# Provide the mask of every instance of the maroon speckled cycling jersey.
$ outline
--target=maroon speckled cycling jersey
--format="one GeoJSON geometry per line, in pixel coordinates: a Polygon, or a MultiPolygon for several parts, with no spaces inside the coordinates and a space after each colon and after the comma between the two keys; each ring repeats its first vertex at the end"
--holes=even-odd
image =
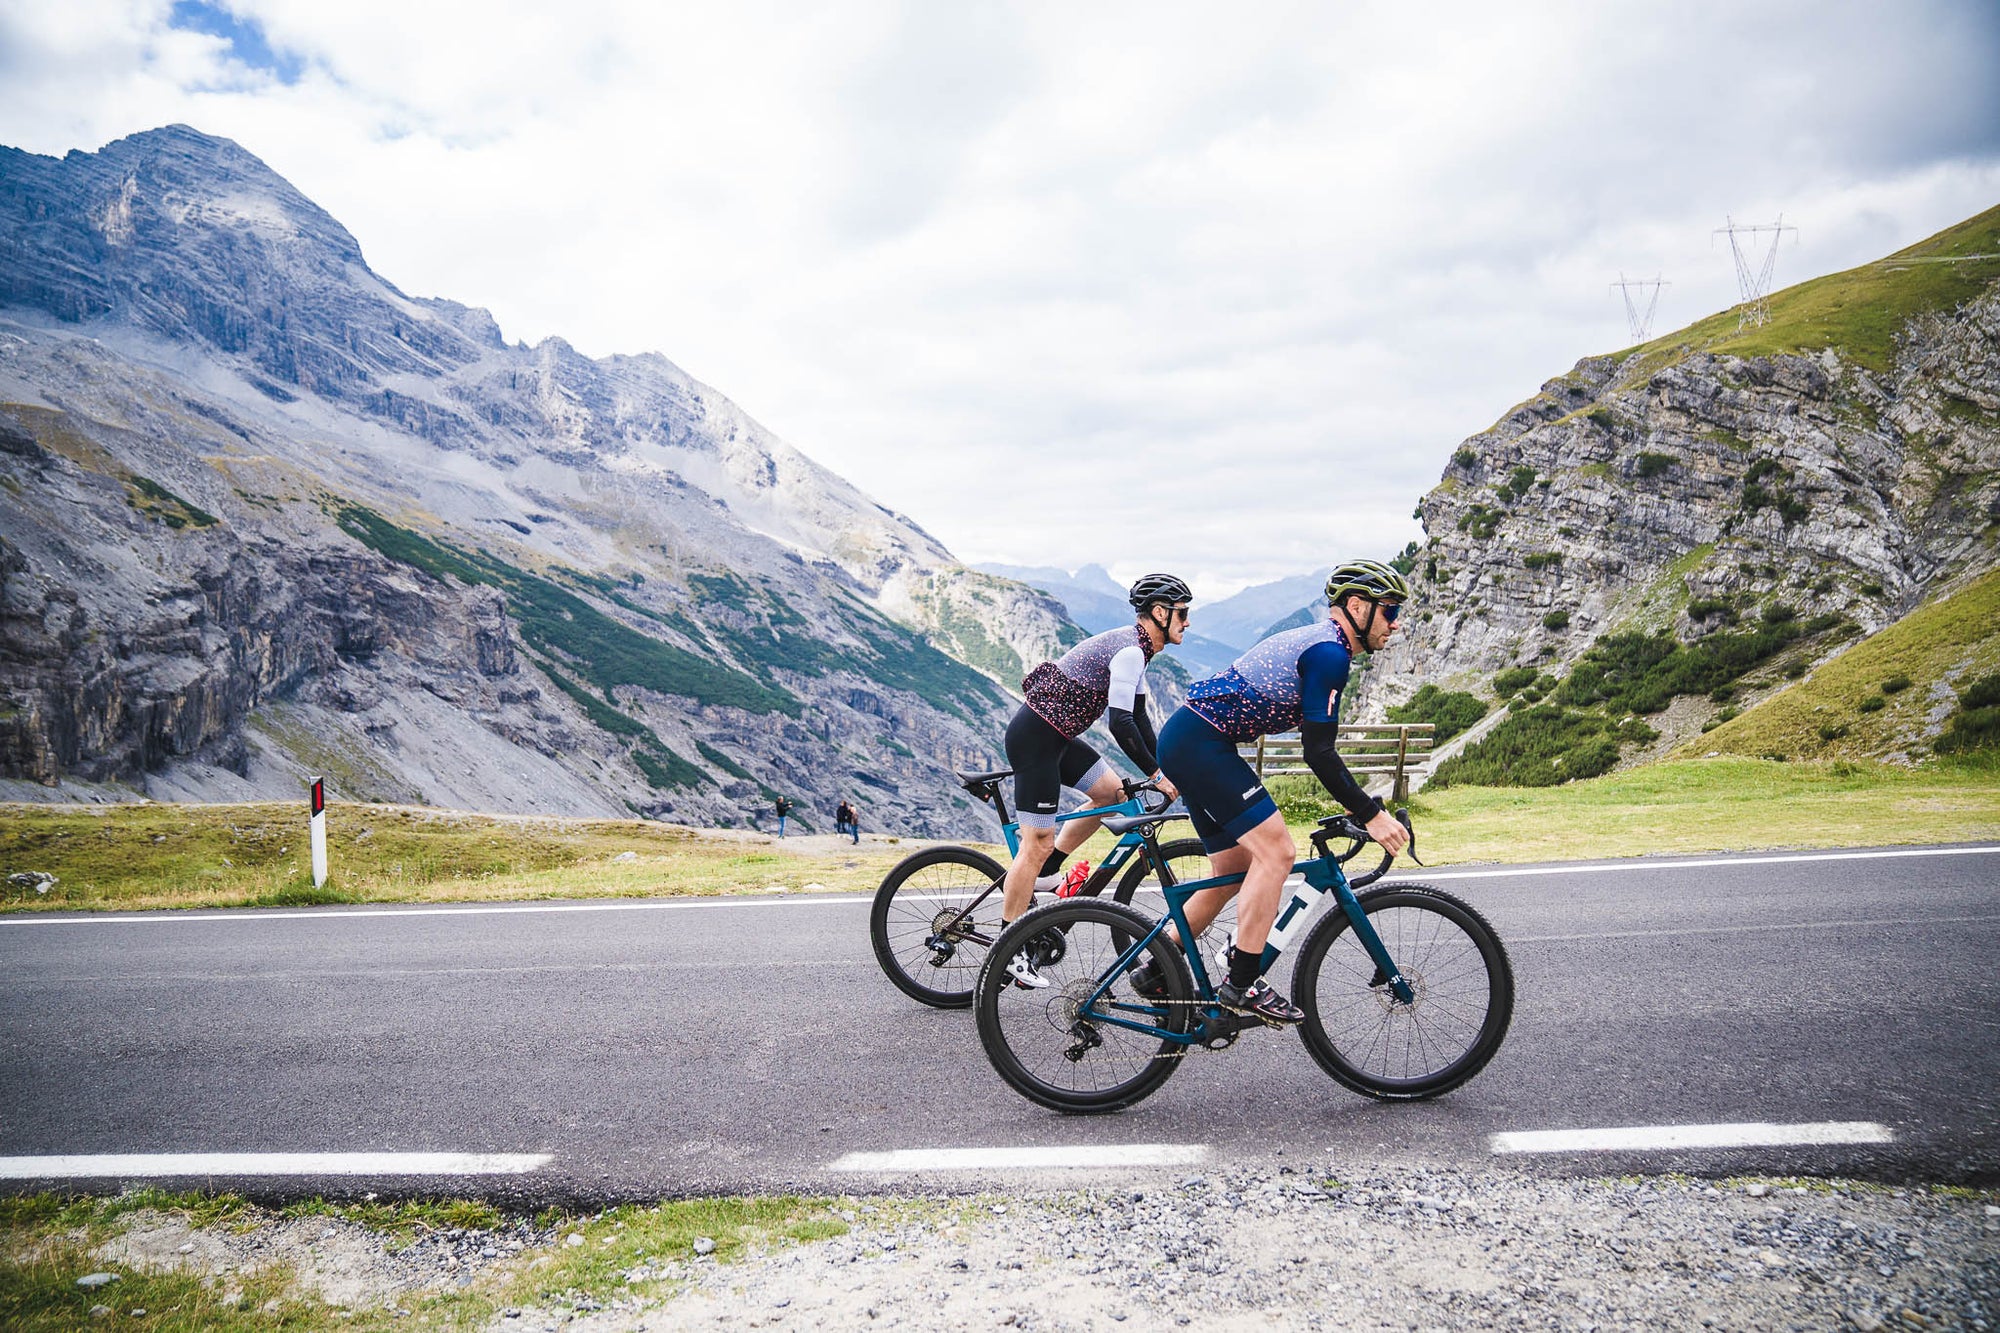
{"type": "Polygon", "coordinates": [[[1038,664],[1023,681],[1023,691],[1029,707],[1066,738],[1078,737],[1103,715],[1109,703],[1112,661],[1121,651],[1135,647],[1140,650],[1142,667],[1155,654],[1145,634],[1134,624],[1098,634],[1069,649],[1059,660],[1038,664]]]}

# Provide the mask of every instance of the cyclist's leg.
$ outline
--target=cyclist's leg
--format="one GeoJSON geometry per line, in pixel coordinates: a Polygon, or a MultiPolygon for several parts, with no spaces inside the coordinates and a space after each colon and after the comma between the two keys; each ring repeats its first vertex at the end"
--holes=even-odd
{"type": "MultiPolygon", "coordinates": [[[[1090,746],[1073,739],[1065,750],[1061,766],[1062,785],[1084,793],[1092,806],[1111,805],[1123,799],[1123,788],[1114,770],[1090,746]]],[[[1059,829],[1055,842],[1055,850],[1066,856],[1082,845],[1101,826],[1102,817],[1067,820],[1059,829]]]]}
{"type": "Polygon", "coordinates": [[[1055,843],[1064,750],[1071,742],[1025,704],[1018,709],[1006,732],[1005,750],[1014,775],[1018,846],[1003,883],[1002,921],[1011,922],[1030,907],[1036,878],[1055,843]]]}
{"type": "MultiPolygon", "coordinates": [[[[1232,884],[1200,891],[1189,898],[1182,909],[1197,937],[1206,931],[1230,900],[1236,896],[1242,885],[1232,884]]],[[[1246,872],[1250,865],[1250,856],[1247,850],[1239,846],[1232,846],[1220,851],[1210,851],[1210,878],[1246,872]]]]}
{"type": "Polygon", "coordinates": [[[1295,861],[1297,848],[1281,814],[1274,811],[1253,827],[1237,835],[1239,848],[1248,854],[1249,861],[1237,906],[1237,948],[1246,953],[1261,953],[1277,916],[1283,884],[1295,861]]]}
{"type": "MultiPolygon", "coordinates": [[[[1266,813],[1275,815],[1276,809],[1256,774],[1237,752],[1235,744],[1220,734],[1210,722],[1185,706],[1172,714],[1159,733],[1159,761],[1164,775],[1178,787],[1196,833],[1210,856],[1212,873],[1217,876],[1249,872],[1254,861],[1251,851],[1241,843],[1242,833],[1261,824],[1266,813]]],[[[1230,885],[1203,891],[1190,898],[1183,911],[1197,934],[1207,928],[1240,887],[1230,885]]],[[[1242,903],[1238,904],[1238,935],[1242,934],[1242,903]]],[[[1271,923],[1267,919],[1262,931],[1267,935],[1271,923]]]]}

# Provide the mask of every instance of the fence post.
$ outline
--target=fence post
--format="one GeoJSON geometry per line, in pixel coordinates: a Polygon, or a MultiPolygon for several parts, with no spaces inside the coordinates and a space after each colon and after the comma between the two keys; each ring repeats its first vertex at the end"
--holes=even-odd
{"type": "Polygon", "coordinates": [[[1406,804],[1408,800],[1407,754],[1408,750],[1409,728],[1408,724],[1401,724],[1398,729],[1398,748],[1395,777],[1392,787],[1392,801],[1397,804],[1406,804]]]}
{"type": "Polygon", "coordinates": [[[1267,737],[1260,735],[1257,742],[1256,771],[1260,781],[1264,778],[1267,737]]]}

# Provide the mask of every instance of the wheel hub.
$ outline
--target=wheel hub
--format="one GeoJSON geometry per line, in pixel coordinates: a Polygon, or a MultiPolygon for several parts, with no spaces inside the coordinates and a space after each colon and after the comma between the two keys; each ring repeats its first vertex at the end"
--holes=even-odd
{"type": "Polygon", "coordinates": [[[1392,985],[1386,981],[1379,985],[1371,987],[1380,1008],[1386,1013],[1412,1010],[1422,1006],[1428,990],[1423,975],[1419,973],[1405,972],[1401,976],[1410,989],[1412,998],[1408,1005],[1397,999],[1392,985]]]}

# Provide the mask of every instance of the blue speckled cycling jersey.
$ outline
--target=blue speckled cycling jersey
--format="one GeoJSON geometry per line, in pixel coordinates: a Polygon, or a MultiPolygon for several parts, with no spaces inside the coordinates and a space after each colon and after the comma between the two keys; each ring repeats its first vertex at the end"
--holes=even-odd
{"type": "Polygon", "coordinates": [[[1348,682],[1352,653],[1346,634],[1331,618],[1271,636],[1254,646],[1219,674],[1191,685],[1186,704],[1228,740],[1239,743],[1298,729],[1304,720],[1337,723],[1340,695],[1348,682]]]}
{"type": "MultiPolygon", "coordinates": [[[[1112,660],[1125,650],[1138,648],[1139,693],[1143,693],[1143,669],[1155,653],[1147,637],[1135,623],[1095,635],[1069,649],[1058,661],[1040,663],[1022,682],[1026,703],[1061,734],[1072,739],[1082,734],[1103,715],[1112,700],[1112,660]]],[[[1130,701],[1121,701],[1121,706],[1130,707],[1130,701]]]]}

